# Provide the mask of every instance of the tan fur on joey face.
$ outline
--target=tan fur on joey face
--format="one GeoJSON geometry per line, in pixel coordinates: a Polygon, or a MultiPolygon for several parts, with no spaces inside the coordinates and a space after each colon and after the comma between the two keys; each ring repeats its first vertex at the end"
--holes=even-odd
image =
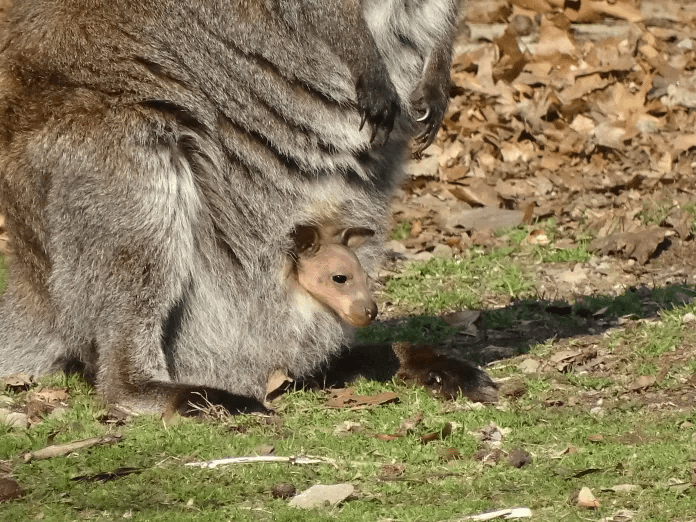
{"type": "Polygon", "coordinates": [[[369,291],[368,278],[352,248],[356,248],[368,237],[373,235],[374,231],[368,229],[356,228],[345,229],[332,234],[327,234],[326,230],[311,226],[298,226],[293,233],[295,245],[297,284],[315,299],[335,312],[344,322],[357,327],[369,325],[377,314],[377,306],[369,291]]]}

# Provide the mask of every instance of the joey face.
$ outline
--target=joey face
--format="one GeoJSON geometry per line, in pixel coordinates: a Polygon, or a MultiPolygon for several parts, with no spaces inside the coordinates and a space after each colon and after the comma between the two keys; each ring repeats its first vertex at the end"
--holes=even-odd
{"type": "Polygon", "coordinates": [[[347,247],[338,244],[320,245],[315,255],[305,258],[301,257],[298,262],[298,283],[316,299],[337,313],[342,320],[353,326],[367,326],[377,316],[377,307],[370,293],[367,276],[354,253],[347,247]]]}

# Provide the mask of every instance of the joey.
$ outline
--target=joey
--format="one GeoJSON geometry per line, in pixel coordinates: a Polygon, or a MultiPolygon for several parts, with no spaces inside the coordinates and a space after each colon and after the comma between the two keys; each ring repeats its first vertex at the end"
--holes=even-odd
{"type": "Polygon", "coordinates": [[[292,277],[296,278],[296,284],[319,302],[335,312],[345,322],[356,327],[367,326],[377,316],[377,306],[371,295],[368,283],[368,278],[352,248],[356,248],[367,237],[374,235],[374,231],[366,229],[345,229],[338,234],[338,242],[329,242],[323,241],[317,228],[309,226],[298,226],[293,233],[295,244],[295,263],[292,277]]]}

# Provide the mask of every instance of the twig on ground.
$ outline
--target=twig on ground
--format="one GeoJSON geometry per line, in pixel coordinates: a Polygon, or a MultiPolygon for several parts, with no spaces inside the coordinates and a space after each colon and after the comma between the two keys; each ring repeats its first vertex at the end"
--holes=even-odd
{"type": "Polygon", "coordinates": [[[72,452],[98,445],[105,444],[111,444],[120,441],[122,437],[119,433],[102,437],[98,437],[80,440],[64,444],[49,446],[36,451],[24,454],[23,458],[27,462],[33,459],[46,459],[66,455],[72,452]]]}
{"type": "MultiPolygon", "coordinates": [[[[197,462],[187,463],[186,466],[206,468],[214,468],[221,465],[255,463],[282,462],[286,462],[292,464],[302,465],[315,464],[328,464],[338,468],[338,461],[327,457],[307,456],[300,457],[296,456],[282,457],[284,456],[263,455],[261,456],[233,457],[197,462]]],[[[372,464],[366,462],[349,462],[349,464],[359,465],[372,464]]]]}

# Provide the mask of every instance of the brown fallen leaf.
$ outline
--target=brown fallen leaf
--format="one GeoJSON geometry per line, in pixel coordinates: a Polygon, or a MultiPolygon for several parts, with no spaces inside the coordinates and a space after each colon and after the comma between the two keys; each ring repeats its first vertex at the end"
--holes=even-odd
{"type": "Polygon", "coordinates": [[[379,440],[386,441],[390,441],[403,437],[403,435],[397,434],[383,434],[379,433],[374,436],[379,440]]]}
{"type": "Polygon", "coordinates": [[[676,154],[679,154],[683,152],[687,151],[692,148],[696,148],[696,133],[692,133],[690,134],[681,134],[675,137],[670,143],[676,154]]]}
{"type": "Polygon", "coordinates": [[[481,429],[477,435],[482,442],[486,442],[492,445],[500,445],[503,439],[504,435],[503,431],[509,431],[509,429],[505,430],[501,430],[495,423],[491,421],[487,426],[481,429]]]}
{"type": "Polygon", "coordinates": [[[632,0],[582,0],[575,2],[567,2],[565,10],[566,15],[575,22],[597,22],[603,19],[605,15],[635,23],[641,22],[643,18],[641,13],[632,0]]]}
{"type": "Polygon", "coordinates": [[[409,236],[411,238],[418,238],[421,234],[423,230],[422,220],[418,219],[414,219],[412,222],[411,228],[409,236]]]}
{"type": "Polygon", "coordinates": [[[665,224],[674,228],[680,238],[684,240],[688,239],[692,232],[692,228],[694,221],[693,217],[687,212],[681,211],[680,209],[676,209],[670,213],[670,214],[665,221],[665,224]]]}
{"type": "Polygon", "coordinates": [[[135,414],[128,409],[117,405],[109,405],[107,412],[98,418],[99,422],[116,426],[121,426],[131,421],[134,415],[135,414]]]}
{"type": "Polygon", "coordinates": [[[447,422],[440,431],[434,432],[420,437],[421,444],[426,444],[429,442],[437,440],[443,440],[451,435],[452,429],[451,423],[447,422]]]}
{"type": "Polygon", "coordinates": [[[60,406],[67,406],[67,402],[69,395],[67,389],[63,388],[44,388],[28,395],[26,403],[26,413],[33,423],[37,421],[40,416],[51,412],[56,408],[60,406]]]}
{"type": "Polygon", "coordinates": [[[499,203],[498,194],[496,190],[483,180],[478,178],[462,180],[462,185],[450,188],[449,192],[459,200],[463,201],[474,207],[483,207],[488,206],[497,207],[499,203]]]}
{"type": "Polygon", "coordinates": [[[464,230],[485,231],[493,231],[497,229],[512,228],[523,224],[524,212],[515,210],[509,210],[492,207],[482,207],[474,209],[464,209],[457,211],[453,211],[441,219],[446,229],[450,230],[460,228],[464,230]]]}
{"type": "Polygon", "coordinates": [[[541,366],[540,362],[532,358],[528,358],[523,361],[519,364],[519,368],[523,373],[528,374],[534,373],[538,372],[541,366]]]}
{"type": "Polygon", "coordinates": [[[526,394],[528,387],[522,378],[514,378],[505,382],[500,386],[499,393],[502,397],[515,398],[513,399],[519,398],[526,394]]]}
{"type": "Polygon", "coordinates": [[[39,400],[50,404],[55,403],[65,402],[69,398],[69,394],[67,388],[42,388],[31,395],[39,400]]]}
{"type": "Polygon", "coordinates": [[[551,11],[555,4],[547,0],[510,0],[510,3],[525,10],[531,11],[539,13],[545,13],[551,11]]]}
{"type": "Polygon", "coordinates": [[[33,376],[26,374],[12,374],[5,377],[1,380],[5,388],[11,389],[15,391],[25,391],[35,384],[33,376]]]}
{"type": "Polygon", "coordinates": [[[266,401],[272,401],[284,393],[294,381],[293,379],[288,376],[284,370],[277,369],[269,376],[266,388],[266,401]]]}
{"type": "Polygon", "coordinates": [[[621,254],[626,258],[634,258],[638,263],[642,265],[646,264],[650,256],[654,254],[658,247],[665,239],[669,230],[662,228],[652,228],[636,232],[631,232],[615,233],[603,238],[599,238],[592,241],[589,246],[589,250],[600,252],[602,255],[617,254],[621,254]]]}
{"type": "Polygon", "coordinates": [[[370,396],[353,395],[354,389],[352,388],[333,390],[333,397],[324,403],[327,408],[366,408],[398,401],[398,395],[393,392],[384,392],[370,396]]]}
{"type": "Polygon", "coordinates": [[[547,17],[542,17],[539,32],[539,39],[535,55],[541,57],[547,57],[560,54],[563,55],[576,56],[577,50],[573,38],[569,32],[570,23],[565,24],[553,21],[547,17]],[[567,28],[562,26],[567,24],[567,28]]]}
{"type": "Polygon", "coordinates": [[[527,237],[522,242],[532,245],[542,245],[540,246],[549,245],[550,241],[545,231],[540,229],[536,229],[531,231],[527,237]]]}

